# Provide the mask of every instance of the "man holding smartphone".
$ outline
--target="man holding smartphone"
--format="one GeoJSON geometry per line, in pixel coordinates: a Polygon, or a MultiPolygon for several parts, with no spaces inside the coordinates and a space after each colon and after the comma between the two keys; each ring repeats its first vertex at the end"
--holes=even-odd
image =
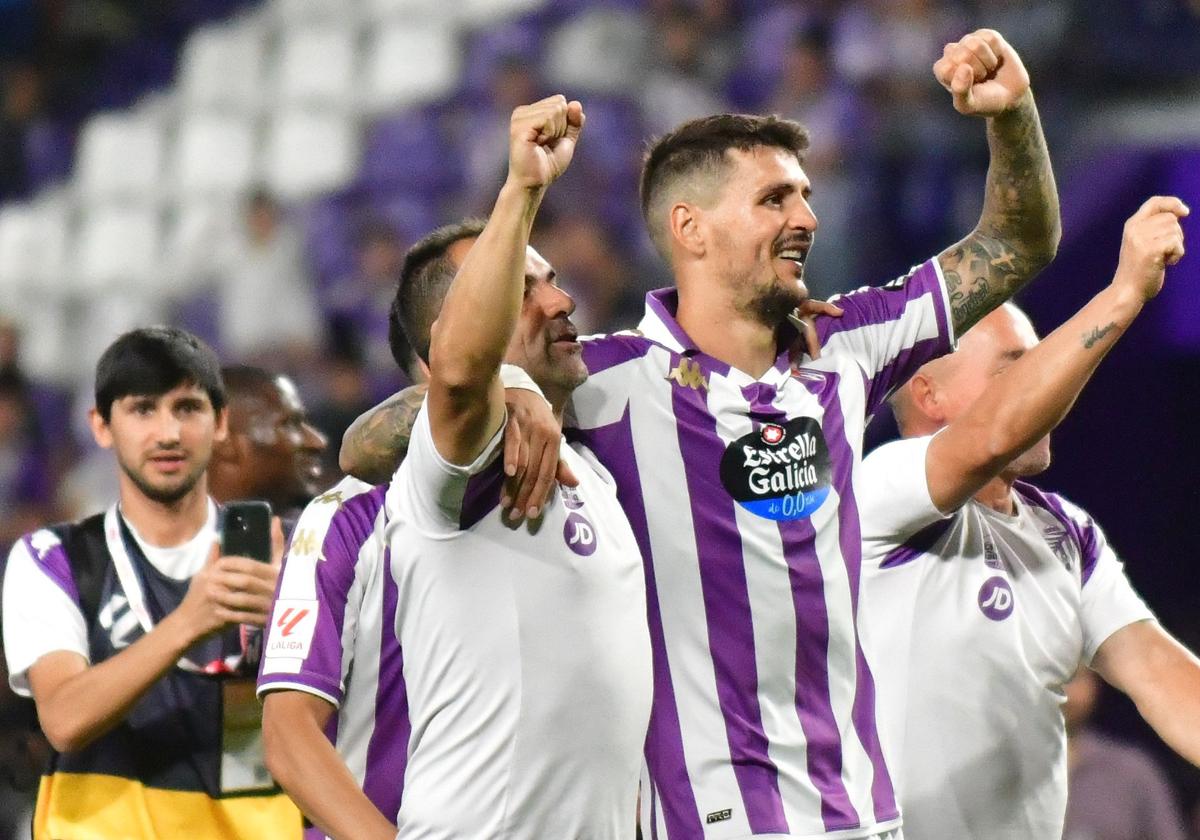
{"type": "MultiPolygon", "coordinates": [[[[253,693],[246,680],[229,679],[240,659],[239,624],[264,625],[279,565],[220,553],[216,545],[219,510],[207,494],[206,472],[215,442],[226,435],[225,391],[215,354],[194,336],[174,328],[145,328],[122,335],[103,354],[97,366],[91,425],[97,444],[113,450],[119,466],[120,500],[103,514],[26,534],[12,550],[2,590],[4,643],[13,691],[34,698],[44,731],[55,752],[41,784],[33,829],[35,838],[219,838],[300,837],[299,812],[266,775],[247,716],[253,714],[253,693]]],[[[283,541],[275,528],[276,558],[283,541]]]]}

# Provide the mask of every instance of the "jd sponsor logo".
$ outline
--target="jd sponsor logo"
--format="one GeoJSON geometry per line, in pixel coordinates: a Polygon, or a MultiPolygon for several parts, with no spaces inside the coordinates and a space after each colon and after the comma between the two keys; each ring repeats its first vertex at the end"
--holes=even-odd
{"type": "Polygon", "coordinates": [[[1004,577],[994,576],[984,582],[979,591],[977,602],[984,616],[994,621],[1002,621],[1012,614],[1014,606],[1014,597],[1010,584],[1004,577]]]}
{"type": "Polygon", "coordinates": [[[769,423],[731,443],[722,457],[720,473],[722,483],[733,498],[747,510],[759,516],[777,521],[807,518],[824,503],[830,492],[830,460],[827,445],[820,426],[814,418],[805,417],[794,419],[782,424],[769,423]]]}
{"type": "Polygon", "coordinates": [[[597,545],[597,537],[594,527],[588,519],[578,512],[571,512],[566,518],[564,526],[564,539],[571,550],[581,556],[590,556],[595,552],[597,545]]]}

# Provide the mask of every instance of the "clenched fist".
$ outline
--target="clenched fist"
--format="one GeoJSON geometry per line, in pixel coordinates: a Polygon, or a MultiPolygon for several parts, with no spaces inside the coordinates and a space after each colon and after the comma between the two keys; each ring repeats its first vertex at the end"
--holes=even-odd
{"type": "Polygon", "coordinates": [[[1189,214],[1189,208],[1177,197],[1155,196],[1147,200],[1125,224],[1118,267],[1113,283],[1132,286],[1146,301],[1152,298],[1162,289],[1166,267],[1176,265],[1185,253],[1183,231],[1179,220],[1189,214]]]}
{"type": "Polygon", "coordinates": [[[519,107],[513,111],[510,127],[509,181],[527,189],[537,189],[547,187],[564,172],[570,163],[585,120],[581,103],[574,100],[568,102],[563,95],[555,95],[529,105],[519,107]]]}
{"type": "Polygon", "coordinates": [[[989,117],[995,116],[1015,107],[1030,88],[1029,76],[1019,56],[998,32],[990,29],[980,29],[945,47],[943,55],[933,66],[933,72],[939,83],[952,93],[954,108],[962,114],[989,117]]]}

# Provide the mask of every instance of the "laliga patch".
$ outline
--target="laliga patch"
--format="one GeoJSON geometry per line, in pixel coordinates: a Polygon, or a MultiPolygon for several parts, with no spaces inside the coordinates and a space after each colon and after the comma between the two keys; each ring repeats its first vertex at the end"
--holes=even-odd
{"type": "Polygon", "coordinates": [[[270,626],[267,647],[265,655],[269,657],[284,657],[302,659],[308,655],[317,621],[318,613],[318,604],[317,600],[297,599],[280,599],[276,603],[270,626]]]}
{"type": "Polygon", "coordinates": [[[778,521],[789,521],[807,518],[824,503],[830,492],[830,461],[827,444],[819,424],[813,417],[801,417],[780,424],[768,423],[731,443],[723,455],[720,468],[721,481],[728,492],[743,508],[761,517],[778,521]]]}

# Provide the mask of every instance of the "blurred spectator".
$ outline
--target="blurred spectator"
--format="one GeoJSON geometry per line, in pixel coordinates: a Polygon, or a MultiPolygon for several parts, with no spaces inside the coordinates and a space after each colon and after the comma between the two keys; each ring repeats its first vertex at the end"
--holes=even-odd
{"type": "Polygon", "coordinates": [[[337,463],[338,454],[345,431],[356,418],[374,405],[379,395],[373,393],[360,351],[351,335],[335,335],[332,347],[323,365],[323,398],[310,412],[311,425],[322,432],[331,444],[324,452],[326,474],[332,484],[343,476],[337,463]]]}
{"type": "Polygon", "coordinates": [[[711,37],[701,17],[687,5],[676,3],[664,11],[656,21],[653,37],[655,55],[647,76],[638,87],[640,99],[650,132],[655,135],[664,134],[683,122],[697,117],[729,110],[728,105],[716,92],[722,89],[730,64],[728,52],[711,37]]]}
{"type": "Polygon", "coordinates": [[[536,101],[549,94],[543,91],[536,67],[526,56],[515,53],[503,56],[496,62],[486,101],[482,103],[471,103],[457,128],[464,138],[467,173],[467,206],[471,212],[489,212],[496,192],[507,170],[507,140],[511,114],[516,107],[536,101]]]}
{"type": "Polygon", "coordinates": [[[192,267],[212,280],[218,295],[220,346],[228,358],[293,369],[300,368],[314,356],[321,345],[322,333],[318,304],[299,235],[284,219],[282,209],[271,193],[259,188],[250,195],[239,227],[210,246],[211,261],[192,267]]]}
{"type": "Polygon", "coordinates": [[[798,121],[808,129],[810,144],[803,166],[813,186],[812,204],[819,220],[818,247],[814,248],[806,264],[806,282],[814,296],[827,296],[859,286],[861,271],[856,261],[854,196],[861,170],[864,130],[868,122],[865,106],[854,89],[837,75],[832,61],[830,31],[818,21],[800,29],[784,56],[781,73],[767,110],[798,121]]]}
{"type": "Polygon", "coordinates": [[[353,336],[355,342],[361,347],[367,372],[373,378],[394,384],[396,365],[392,357],[388,341],[388,312],[395,294],[405,250],[395,230],[385,222],[373,221],[364,225],[357,238],[355,272],[335,283],[329,302],[331,329],[334,336],[353,336]]]}
{"type": "Polygon", "coordinates": [[[209,493],[219,502],[253,499],[268,500],[274,513],[283,518],[286,534],[305,505],[328,486],[323,457],[329,441],[310,422],[296,386],[287,376],[272,374],[261,368],[241,365],[223,368],[222,373],[228,398],[228,437],[215,444],[209,471],[209,493]]]}
{"type": "Polygon", "coordinates": [[[22,533],[37,527],[54,514],[53,499],[56,476],[53,462],[41,429],[35,406],[33,385],[20,367],[19,356],[19,331],[13,322],[0,317],[0,551],[5,551],[22,533]]]}
{"type": "Polygon", "coordinates": [[[0,74],[4,88],[0,95],[0,201],[26,197],[32,185],[29,169],[29,154],[30,138],[36,129],[41,105],[41,77],[36,68],[28,64],[22,64],[0,74]]]}
{"type": "Polygon", "coordinates": [[[1131,744],[1123,744],[1087,728],[1101,688],[1100,678],[1087,667],[1082,667],[1066,688],[1066,701],[1063,707],[1068,736],[1068,770],[1069,794],[1063,840],[1186,840],[1182,816],[1165,776],[1146,753],[1131,744]]]}
{"type": "Polygon", "coordinates": [[[613,5],[599,3],[585,8],[562,24],[551,34],[547,47],[545,66],[547,78],[556,90],[569,91],[572,96],[582,98],[588,93],[622,94],[639,88],[645,77],[649,30],[643,17],[636,12],[613,5]]]}
{"type": "Polygon", "coordinates": [[[634,303],[634,317],[624,319],[623,323],[615,317],[622,306],[630,273],[603,226],[593,218],[576,214],[558,214],[539,227],[534,236],[535,247],[555,268],[558,274],[557,282],[571,295],[577,307],[572,319],[582,334],[594,333],[613,327],[616,322],[621,328],[636,321],[643,305],[640,299],[634,303]]]}

